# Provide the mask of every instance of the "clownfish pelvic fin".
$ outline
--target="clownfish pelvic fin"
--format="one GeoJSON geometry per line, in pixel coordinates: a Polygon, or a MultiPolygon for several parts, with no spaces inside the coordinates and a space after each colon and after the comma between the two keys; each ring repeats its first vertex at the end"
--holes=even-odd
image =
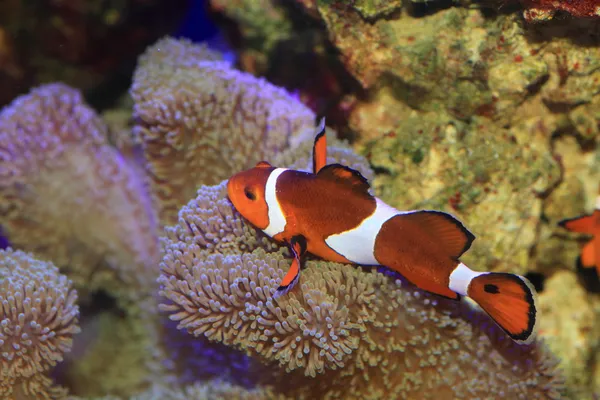
{"type": "Polygon", "coordinates": [[[292,237],[289,243],[289,247],[293,257],[292,263],[288,271],[282,280],[276,292],[277,295],[281,295],[286,293],[293,288],[299,278],[302,259],[307,250],[307,246],[306,239],[301,234],[296,236],[292,237]]]}
{"type": "Polygon", "coordinates": [[[516,342],[520,344],[529,344],[535,339],[537,330],[537,322],[539,317],[535,290],[529,281],[524,277],[510,273],[480,272],[474,272],[461,262],[450,276],[450,288],[458,293],[468,296],[473,300],[516,342]]]}

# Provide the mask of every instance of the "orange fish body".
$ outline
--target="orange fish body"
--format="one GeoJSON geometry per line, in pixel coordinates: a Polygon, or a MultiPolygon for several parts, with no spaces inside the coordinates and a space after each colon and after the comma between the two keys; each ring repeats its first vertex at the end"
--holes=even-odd
{"type": "Polygon", "coordinates": [[[475,237],[453,216],[444,212],[428,210],[399,211],[370,194],[368,181],[358,172],[339,164],[326,165],[326,147],[323,120],[321,129],[315,140],[313,151],[313,173],[274,167],[263,161],[254,168],[234,175],[228,182],[228,195],[237,211],[254,225],[276,240],[288,244],[294,256],[290,269],[282,281],[278,291],[282,294],[292,287],[299,277],[301,258],[306,251],[329,261],[367,265],[382,265],[398,272],[421,289],[456,300],[462,295],[469,296],[478,303],[511,338],[520,343],[529,343],[535,338],[536,322],[535,292],[525,278],[512,274],[475,272],[459,261],[459,257],[468,250],[475,237]]]}
{"type": "Polygon", "coordinates": [[[596,284],[600,275],[600,194],[596,200],[596,205],[595,209],[592,213],[573,218],[563,220],[559,222],[559,225],[572,232],[594,236],[582,248],[580,256],[577,261],[578,266],[589,280],[594,280],[596,284]],[[591,276],[595,272],[595,276],[591,276]]]}

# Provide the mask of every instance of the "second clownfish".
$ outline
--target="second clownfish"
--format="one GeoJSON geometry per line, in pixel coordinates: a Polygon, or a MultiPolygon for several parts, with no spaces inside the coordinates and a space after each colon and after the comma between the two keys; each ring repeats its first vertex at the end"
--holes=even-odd
{"type": "Polygon", "coordinates": [[[472,298],[516,343],[530,344],[536,336],[536,294],[531,284],[524,277],[508,273],[475,272],[459,260],[460,256],[469,249],[475,237],[459,220],[446,212],[427,210],[399,211],[369,193],[369,182],[357,171],[339,164],[326,164],[326,141],[324,120],[322,120],[313,147],[313,173],[275,167],[264,161],[260,162],[253,168],[239,173],[230,178],[227,186],[229,198],[239,213],[252,224],[277,241],[287,243],[294,257],[290,268],[277,291],[283,293],[291,288],[299,278],[302,257],[307,252],[329,261],[367,265],[381,265],[398,272],[421,289],[458,301],[462,295],[472,298]]]}
{"type": "Polygon", "coordinates": [[[559,225],[572,232],[585,234],[593,237],[583,247],[580,255],[577,260],[577,267],[585,279],[585,285],[594,292],[600,291],[600,197],[600,193],[596,198],[595,210],[592,213],[560,221],[559,225]]]}

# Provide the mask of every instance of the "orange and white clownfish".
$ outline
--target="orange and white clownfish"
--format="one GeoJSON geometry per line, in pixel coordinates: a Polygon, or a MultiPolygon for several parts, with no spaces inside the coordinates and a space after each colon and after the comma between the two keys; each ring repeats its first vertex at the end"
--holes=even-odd
{"type": "Polygon", "coordinates": [[[421,289],[458,301],[462,295],[472,298],[516,343],[529,344],[535,339],[537,320],[536,295],[532,285],[524,277],[507,273],[475,272],[458,259],[469,248],[476,237],[458,220],[446,212],[427,210],[399,211],[369,193],[369,183],[359,172],[339,164],[326,164],[326,147],[325,124],[322,119],[313,147],[313,173],[275,167],[263,160],[253,168],[236,174],[229,179],[227,187],[229,199],[240,214],[252,224],[277,241],[287,243],[294,257],[290,268],[280,284],[278,294],[285,293],[298,281],[302,256],[309,252],[323,259],[336,262],[384,266],[398,272],[421,289]]]}
{"type": "Polygon", "coordinates": [[[564,228],[572,232],[586,234],[594,237],[584,245],[577,260],[577,265],[579,270],[583,275],[586,282],[586,286],[594,291],[599,291],[600,263],[600,194],[596,199],[595,208],[592,213],[572,218],[562,220],[558,224],[564,228]]]}

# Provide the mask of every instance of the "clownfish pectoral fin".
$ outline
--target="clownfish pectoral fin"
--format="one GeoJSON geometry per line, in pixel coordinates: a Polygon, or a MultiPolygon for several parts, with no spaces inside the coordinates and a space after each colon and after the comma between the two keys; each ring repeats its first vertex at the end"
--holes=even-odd
{"type": "Polygon", "coordinates": [[[327,153],[327,148],[325,131],[325,116],[320,121],[317,130],[317,134],[314,141],[313,150],[313,173],[316,174],[326,165],[327,153]]]}
{"type": "Polygon", "coordinates": [[[593,214],[585,215],[574,218],[566,219],[559,221],[558,225],[572,232],[586,234],[593,234],[596,228],[597,220],[595,213],[593,214]]]}
{"type": "Polygon", "coordinates": [[[530,282],[525,278],[514,274],[504,273],[483,273],[473,278],[468,287],[467,295],[475,301],[514,341],[520,344],[530,344],[535,338],[537,321],[538,317],[536,303],[536,294],[530,282]]]}
{"type": "Polygon", "coordinates": [[[347,185],[357,192],[367,194],[369,194],[370,185],[365,177],[358,171],[340,164],[330,164],[320,169],[318,174],[318,178],[334,181],[347,185]]]}
{"type": "Polygon", "coordinates": [[[465,252],[469,249],[475,237],[460,221],[450,214],[441,211],[425,210],[406,213],[400,216],[404,222],[411,222],[419,226],[419,228],[429,233],[431,237],[436,239],[440,247],[445,251],[446,255],[455,260],[456,260],[465,252]]]}
{"type": "Polygon", "coordinates": [[[303,236],[299,235],[291,238],[289,245],[292,254],[294,258],[290,267],[287,273],[282,280],[277,290],[277,294],[283,294],[292,289],[295,284],[298,280],[299,276],[302,257],[306,253],[307,247],[306,239],[303,236]]]}

